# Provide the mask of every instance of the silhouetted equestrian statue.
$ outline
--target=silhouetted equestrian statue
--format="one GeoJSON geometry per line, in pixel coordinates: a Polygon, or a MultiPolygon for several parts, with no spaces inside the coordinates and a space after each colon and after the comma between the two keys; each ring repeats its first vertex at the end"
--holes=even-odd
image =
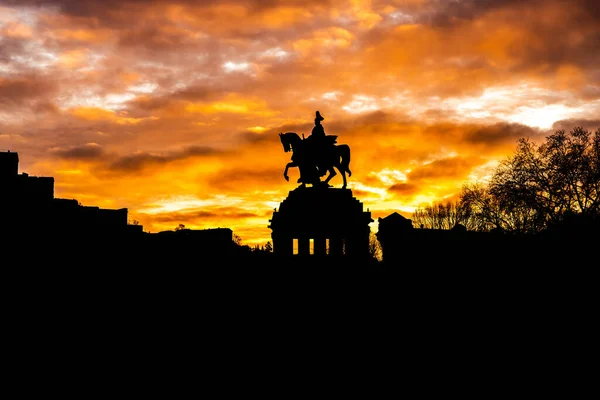
{"type": "Polygon", "coordinates": [[[347,185],[346,172],[350,178],[352,173],[349,168],[350,158],[350,149],[348,145],[344,144],[337,145],[337,135],[326,135],[323,127],[320,121],[324,120],[319,111],[316,110],[315,125],[312,130],[311,135],[307,138],[301,137],[295,132],[278,133],[285,152],[292,151],[291,162],[287,164],[284,173],[284,178],[289,181],[288,169],[292,167],[298,167],[300,172],[300,177],[297,182],[304,188],[306,184],[310,184],[314,187],[331,187],[328,182],[336,175],[335,168],[341,173],[343,178],[343,184],[342,188],[345,189],[347,185]],[[328,172],[330,173],[324,181],[320,179],[328,172]]]}

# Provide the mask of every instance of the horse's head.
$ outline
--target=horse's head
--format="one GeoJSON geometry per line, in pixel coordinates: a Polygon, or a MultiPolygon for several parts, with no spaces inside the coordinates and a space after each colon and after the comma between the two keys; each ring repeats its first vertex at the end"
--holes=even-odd
{"type": "Polygon", "coordinates": [[[287,134],[279,133],[280,139],[283,146],[285,152],[287,152],[291,151],[291,144],[289,140],[288,141],[288,136],[287,134]]]}

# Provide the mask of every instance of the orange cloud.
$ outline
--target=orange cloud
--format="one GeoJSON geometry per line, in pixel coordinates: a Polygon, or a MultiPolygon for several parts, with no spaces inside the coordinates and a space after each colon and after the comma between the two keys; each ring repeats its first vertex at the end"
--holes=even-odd
{"type": "Polygon", "coordinates": [[[354,35],[347,30],[339,27],[330,27],[330,28],[318,30],[314,32],[311,38],[298,40],[293,43],[293,48],[303,56],[307,56],[313,53],[325,53],[325,54],[338,48],[344,49],[349,47],[352,43],[354,39],[354,35]]]}
{"type": "Polygon", "coordinates": [[[78,68],[86,65],[88,61],[89,51],[85,49],[78,49],[76,50],[71,50],[64,53],[59,56],[58,60],[60,64],[66,68],[71,69],[78,68]]]}
{"type": "Polygon", "coordinates": [[[0,35],[5,37],[22,39],[31,38],[33,34],[33,32],[30,26],[26,24],[22,23],[14,22],[8,22],[0,27],[0,35]]]}
{"type": "Polygon", "coordinates": [[[99,120],[115,122],[115,123],[123,125],[128,125],[137,124],[143,121],[145,118],[134,118],[125,116],[118,113],[114,111],[95,107],[77,107],[69,110],[71,114],[81,119],[92,121],[99,121],[99,120]]]}
{"type": "Polygon", "coordinates": [[[111,38],[112,32],[108,29],[55,29],[49,34],[55,39],[61,41],[71,41],[91,43],[101,43],[105,42],[111,38]]]}

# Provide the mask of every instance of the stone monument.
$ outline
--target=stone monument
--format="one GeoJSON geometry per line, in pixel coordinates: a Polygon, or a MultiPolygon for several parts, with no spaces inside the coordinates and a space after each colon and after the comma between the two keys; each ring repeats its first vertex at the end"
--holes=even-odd
{"type": "Polygon", "coordinates": [[[369,243],[370,229],[369,224],[373,222],[370,211],[365,211],[362,203],[354,197],[350,189],[311,187],[300,187],[289,192],[288,196],[280,205],[279,210],[274,211],[269,227],[272,231],[273,251],[275,255],[284,256],[294,256],[294,240],[297,240],[297,255],[304,256],[312,255],[317,256],[352,256],[360,258],[369,256],[369,243]]]}
{"type": "Polygon", "coordinates": [[[363,204],[353,196],[352,191],[347,188],[347,177],[352,175],[350,168],[350,147],[346,144],[337,144],[337,135],[326,135],[321,123],[324,119],[318,110],[315,119],[315,125],[309,137],[305,138],[294,132],[279,133],[284,152],[292,152],[291,162],[286,165],[283,176],[289,182],[288,168],[298,167],[300,174],[299,187],[289,192],[288,196],[274,212],[269,227],[272,231],[273,251],[275,255],[284,256],[346,256],[358,258],[369,256],[369,248],[371,213],[364,210],[363,204]],[[328,182],[339,173],[342,175],[343,184],[341,188],[333,188],[328,182]],[[321,177],[326,177],[322,182],[321,177]]]}

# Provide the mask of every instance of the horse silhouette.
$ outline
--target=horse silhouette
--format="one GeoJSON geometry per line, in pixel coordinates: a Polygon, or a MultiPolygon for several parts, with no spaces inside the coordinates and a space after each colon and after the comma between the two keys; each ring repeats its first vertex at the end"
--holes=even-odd
{"type": "Polygon", "coordinates": [[[310,140],[302,138],[295,132],[288,132],[284,133],[278,133],[285,152],[292,152],[291,162],[287,164],[283,176],[289,182],[288,169],[294,167],[298,167],[300,171],[300,178],[298,181],[303,187],[308,183],[313,185],[313,187],[321,185],[329,187],[329,182],[336,174],[335,168],[342,174],[343,182],[342,189],[346,189],[347,184],[346,172],[349,178],[352,174],[349,168],[350,158],[350,147],[345,144],[341,144],[337,145],[333,144],[338,136],[332,135],[325,136],[325,139],[331,141],[331,144],[323,144],[324,148],[322,158],[319,163],[326,171],[322,171],[318,170],[310,140]],[[323,183],[320,180],[320,176],[324,175],[327,170],[329,174],[323,183]]]}

